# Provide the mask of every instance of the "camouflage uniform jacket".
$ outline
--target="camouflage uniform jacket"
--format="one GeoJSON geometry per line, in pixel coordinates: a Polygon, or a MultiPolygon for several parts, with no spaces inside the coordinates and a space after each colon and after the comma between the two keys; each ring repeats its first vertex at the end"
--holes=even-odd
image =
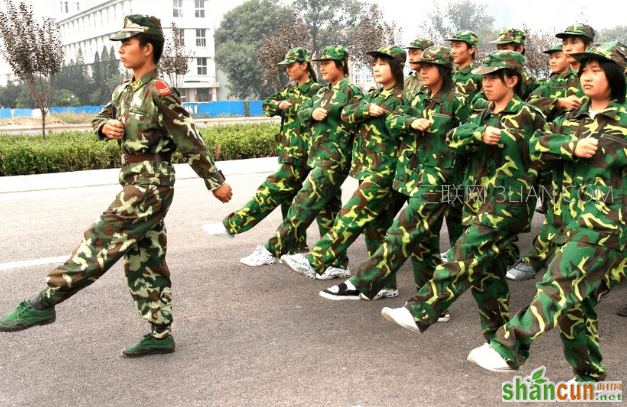
{"type": "Polygon", "coordinates": [[[318,166],[326,168],[338,166],[348,172],[351,160],[351,153],[355,129],[348,123],[341,120],[342,109],[355,98],[359,98],[363,95],[359,88],[349,82],[349,78],[345,77],[334,85],[330,83],[324,86],[308,101],[302,105],[298,112],[298,116],[302,122],[312,125],[312,130],[309,148],[308,164],[312,169],[318,166]],[[327,110],[328,116],[322,121],[313,120],[312,113],[318,107],[327,110]]]}
{"type": "Polygon", "coordinates": [[[534,190],[539,170],[537,165],[531,158],[529,150],[529,141],[536,130],[542,129],[549,130],[544,117],[539,111],[524,102],[516,95],[500,113],[494,113],[492,102],[488,108],[473,112],[469,122],[460,126],[448,135],[446,143],[459,154],[469,154],[469,163],[463,184],[465,193],[464,206],[464,224],[468,225],[473,220],[490,227],[498,227],[499,219],[516,220],[513,224],[509,222],[518,232],[530,230],[532,212],[535,205],[534,190]],[[495,145],[484,144],[482,138],[487,125],[502,129],[499,143],[495,145]]]}
{"type": "Polygon", "coordinates": [[[387,112],[391,112],[404,103],[403,91],[399,85],[388,88],[372,90],[362,98],[346,106],[342,112],[342,120],[349,123],[360,125],[353,145],[352,160],[350,175],[363,181],[373,182],[381,186],[391,188],[396,166],[399,138],[391,135],[385,123],[387,114],[376,117],[369,116],[369,109],[371,104],[380,106],[387,112]]]}
{"type": "Polygon", "coordinates": [[[279,158],[279,162],[286,163],[291,163],[297,166],[302,167],[306,166],[308,150],[308,145],[310,133],[310,126],[301,122],[297,115],[297,112],[301,105],[310,99],[313,95],[319,91],[320,85],[309,78],[308,81],[299,86],[297,82],[293,82],[287,86],[281,91],[273,94],[263,101],[263,110],[265,115],[270,117],[275,116],[282,116],[282,126],[280,132],[276,136],[276,151],[279,158]],[[282,101],[286,101],[290,102],[292,106],[285,110],[279,109],[279,105],[282,101]]]}
{"type": "Polygon", "coordinates": [[[426,87],[411,102],[407,102],[395,110],[386,120],[386,124],[393,136],[401,136],[401,143],[399,149],[394,184],[394,189],[410,197],[420,195],[422,199],[430,199],[434,196],[433,192],[437,190],[437,199],[441,197],[441,185],[456,182],[452,179],[460,174],[456,169],[456,157],[453,151],[445,145],[446,133],[457,126],[468,118],[470,111],[466,98],[451,90],[445,93],[439,91],[431,97],[430,89],[426,87]],[[423,132],[413,129],[410,124],[417,118],[425,118],[431,122],[431,126],[423,132]]]}
{"type": "Polygon", "coordinates": [[[581,107],[557,118],[551,132],[546,132],[532,144],[532,151],[539,156],[542,163],[559,160],[563,163],[563,184],[560,203],[562,207],[563,229],[556,243],[564,243],[568,241],[583,241],[624,251],[627,243],[626,227],[627,219],[627,103],[612,102],[592,119],[589,114],[589,100],[581,107]],[[575,145],[580,139],[594,137],[598,140],[598,150],[590,159],[574,156],[575,145]]]}
{"type": "Polygon", "coordinates": [[[412,100],[422,89],[424,85],[421,78],[419,74],[415,72],[413,72],[407,76],[404,81],[404,95],[407,100],[412,100]]]}
{"type": "MultiPolygon", "coordinates": [[[[538,88],[540,84],[536,78],[526,70],[523,70],[522,76],[521,93],[522,91],[521,99],[526,100],[530,97],[531,93],[538,88]]],[[[482,109],[486,108],[490,105],[490,101],[488,101],[484,93],[480,91],[471,101],[471,105],[473,109],[482,109]]]]}
{"type": "Polygon", "coordinates": [[[483,76],[479,74],[472,74],[471,71],[476,68],[476,64],[472,63],[470,65],[460,69],[456,69],[453,75],[453,81],[455,84],[455,91],[464,96],[470,101],[472,101],[476,94],[481,91],[482,85],[482,80],[483,76]]]}
{"type": "Polygon", "coordinates": [[[579,82],[579,78],[576,72],[568,68],[568,70],[562,74],[551,77],[532,92],[527,102],[536,107],[544,114],[548,121],[552,121],[566,109],[556,107],[558,98],[564,98],[574,95],[580,98],[586,96],[581,89],[579,82]]]}
{"type": "MultiPolygon", "coordinates": [[[[183,108],[177,95],[158,75],[157,69],[145,74],[135,82],[129,81],[119,86],[114,90],[112,99],[92,121],[93,130],[102,140],[109,140],[100,130],[109,119],[117,119],[124,124],[124,133],[119,145],[124,153],[131,155],[158,154],[171,155],[178,148],[199,177],[203,179],[208,189],[215,190],[224,182],[224,178],[215,165],[212,158],[189,113],[183,108]]],[[[119,179],[121,184],[173,186],[175,181],[175,172],[173,166],[165,161],[144,161],[122,165],[119,179]]]]}

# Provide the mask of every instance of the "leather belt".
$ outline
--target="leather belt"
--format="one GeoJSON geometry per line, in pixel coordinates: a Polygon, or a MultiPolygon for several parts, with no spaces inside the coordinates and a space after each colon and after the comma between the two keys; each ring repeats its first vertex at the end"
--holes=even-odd
{"type": "Polygon", "coordinates": [[[121,164],[124,165],[131,163],[134,163],[146,161],[162,161],[171,162],[171,154],[132,154],[134,155],[126,154],[121,154],[120,159],[121,164]]]}

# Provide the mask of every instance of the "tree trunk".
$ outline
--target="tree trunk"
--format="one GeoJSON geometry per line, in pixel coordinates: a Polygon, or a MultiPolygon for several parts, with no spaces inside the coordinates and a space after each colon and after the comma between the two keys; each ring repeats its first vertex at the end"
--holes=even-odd
{"type": "Polygon", "coordinates": [[[46,140],[45,121],[46,117],[46,113],[45,109],[40,109],[41,113],[42,121],[42,139],[45,140],[46,140]]]}

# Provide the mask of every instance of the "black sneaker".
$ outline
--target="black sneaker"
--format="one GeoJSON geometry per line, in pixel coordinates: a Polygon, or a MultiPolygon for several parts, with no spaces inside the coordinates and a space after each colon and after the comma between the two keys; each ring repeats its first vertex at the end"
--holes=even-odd
{"type": "Polygon", "coordinates": [[[338,285],[330,287],[325,290],[319,292],[319,295],[325,298],[332,300],[360,300],[360,291],[356,289],[354,285],[348,280],[338,285]]]}

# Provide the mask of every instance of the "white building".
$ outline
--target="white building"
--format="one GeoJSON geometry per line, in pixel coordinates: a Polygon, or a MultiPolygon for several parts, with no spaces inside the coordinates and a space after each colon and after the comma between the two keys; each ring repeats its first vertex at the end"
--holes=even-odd
{"type": "MultiPolygon", "coordinates": [[[[185,77],[181,91],[183,102],[217,101],[217,90],[220,85],[216,80],[216,69],[214,59],[215,50],[213,34],[216,26],[215,15],[211,12],[214,7],[222,9],[224,5],[217,5],[218,0],[58,0],[30,0],[38,20],[44,17],[51,18],[59,25],[66,63],[76,59],[79,47],[82,51],[85,64],[93,64],[96,51],[100,54],[105,46],[109,51],[112,45],[119,60],[118,48],[119,42],[110,41],[109,37],[121,29],[125,14],[147,14],[155,16],[160,19],[167,38],[173,21],[183,32],[185,47],[191,54],[190,71],[185,77]]],[[[14,79],[7,63],[0,67],[0,84],[5,85],[7,80],[14,79]]]]}

